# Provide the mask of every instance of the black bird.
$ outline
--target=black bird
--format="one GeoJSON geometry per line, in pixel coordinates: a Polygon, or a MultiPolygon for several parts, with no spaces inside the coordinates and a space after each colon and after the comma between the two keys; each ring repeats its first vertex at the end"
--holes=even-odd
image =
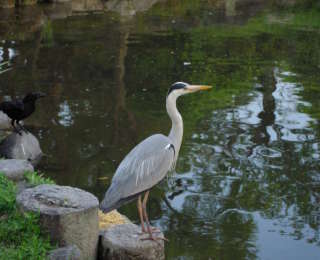
{"type": "Polygon", "coordinates": [[[41,92],[31,92],[26,95],[22,100],[20,99],[15,100],[11,101],[5,101],[1,103],[0,104],[0,111],[3,111],[11,120],[11,124],[16,131],[21,135],[21,132],[15,127],[15,123],[22,129],[27,132],[27,131],[24,127],[20,125],[19,121],[24,119],[30,116],[35,110],[35,104],[36,100],[42,97],[46,96],[47,95],[41,92]]]}

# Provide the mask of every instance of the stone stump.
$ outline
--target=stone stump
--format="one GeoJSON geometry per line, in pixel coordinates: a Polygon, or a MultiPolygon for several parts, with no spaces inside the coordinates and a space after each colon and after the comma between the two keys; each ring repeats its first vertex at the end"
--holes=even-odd
{"type": "Polygon", "coordinates": [[[26,212],[31,211],[40,213],[40,224],[41,228],[48,232],[52,243],[62,247],[72,245],[76,245],[79,249],[81,253],[81,259],[90,260],[96,259],[99,234],[98,213],[98,207],[99,203],[96,197],[89,193],[79,189],[66,186],[50,185],[40,185],[34,188],[23,190],[17,197],[17,205],[21,210],[26,212]]]}
{"type": "MultiPolygon", "coordinates": [[[[164,250],[164,241],[162,240],[153,241],[147,240],[141,240],[141,238],[145,238],[149,235],[145,234],[140,234],[141,230],[137,225],[130,223],[125,224],[115,225],[110,227],[101,233],[99,249],[99,259],[106,260],[127,259],[136,260],[160,260],[165,259],[164,250]]],[[[162,232],[154,235],[157,236],[163,236],[162,232]]]]}
{"type": "Polygon", "coordinates": [[[14,132],[5,138],[0,144],[0,155],[6,158],[13,159],[22,159],[30,161],[35,166],[40,160],[43,154],[39,144],[38,140],[33,134],[22,131],[20,135],[14,132]]]}
{"type": "Polygon", "coordinates": [[[34,169],[32,165],[28,161],[24,160],[13,159],[10,159],[6,160],[0,160],[0,173],[3,173],[9,179],[15,181],[23,180],[24,178],[24,173],[30,171],[34,171],[34,169]]]}

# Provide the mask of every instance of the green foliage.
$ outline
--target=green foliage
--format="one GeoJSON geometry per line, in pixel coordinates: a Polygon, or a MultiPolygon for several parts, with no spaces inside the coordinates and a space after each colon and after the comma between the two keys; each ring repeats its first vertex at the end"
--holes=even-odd
{"type": "Polygon", "coordinates": [[[12,210],[15,206],[15,195],[14,197],[15,191],[15,186],[12,182],[7,179],[5,175],[1,174],[0,175],[0,213],[3,212],[12,210]]]}
{"type": "Polygon", "coordinates": [[[22,213],[18,211],[15,204],[16,192],[15,185],[2,174],[0,174],[0,259],[45,259],[48,249],[49,251],[52,247],[49,242],[48,238],[44,238],[39,226],[39,214],[31,213],[22,213]]]}
{"type": "Polygon", "coordinates": [[[24,175],[24,176],[26,180],[30,185],[35,186],[43,184],[55,184],[55,182],[49,178],[44,177],[43,174],[39,174],[36,172],[26,172],[24,175]]]}

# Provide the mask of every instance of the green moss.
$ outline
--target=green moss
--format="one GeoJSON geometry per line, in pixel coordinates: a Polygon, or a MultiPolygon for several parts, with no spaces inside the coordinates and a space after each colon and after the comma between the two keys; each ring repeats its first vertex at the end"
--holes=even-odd
{"type": "Polygon", "coordinates": [[[45,259],[47,253],[52,247],[49,242],[49,239],[41,232],[39,224],[39,215],[34,213],[20,213],[16,207],[16,191],[15,184],[7,179],[3,174],[0,174],[0,259],[45,259]]]}

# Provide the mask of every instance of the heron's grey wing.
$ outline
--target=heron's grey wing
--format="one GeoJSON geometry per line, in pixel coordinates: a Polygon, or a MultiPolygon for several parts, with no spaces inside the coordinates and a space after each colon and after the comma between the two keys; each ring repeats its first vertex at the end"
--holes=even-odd
{"type": "Polygon", "coordinates": [[[128,154],[120,164],[112,180],[112,183],[106,194],[103,204],[111,206],[110,205],[120,200],[133,196],[151,188],[162,180],[166,175],[175,165],[175,150],[169,138],[161,134],[157,134],[151,136],[140,143],[128,154]]]}

